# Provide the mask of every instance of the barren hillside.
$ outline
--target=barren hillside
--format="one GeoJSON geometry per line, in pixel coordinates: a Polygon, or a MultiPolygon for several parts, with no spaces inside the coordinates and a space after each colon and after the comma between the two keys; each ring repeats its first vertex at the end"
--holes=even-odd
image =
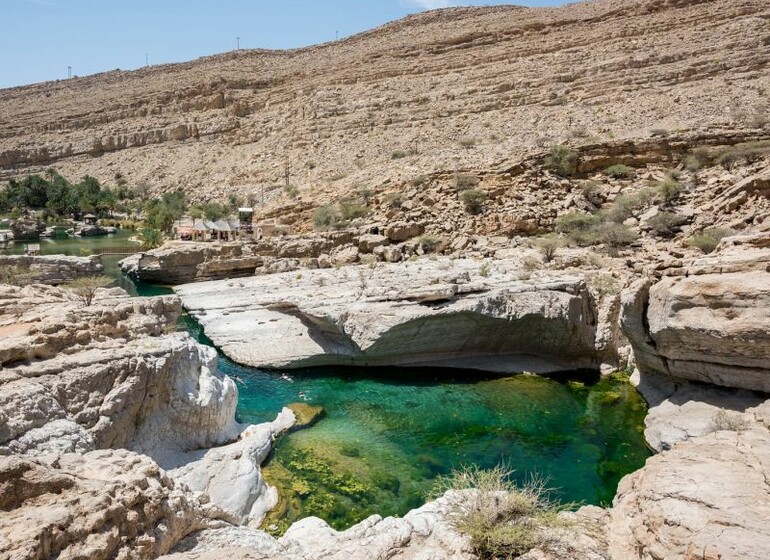
{"type": "Polygon", "coordinates": [[[288,161],[291,182],[299,188],[299,204],[306,207],[335,199],[352,187],[398,186],[415,177],[458,168],[484,171],[516,162],[554,142],[594,145],[617,140],[648,137],[663,130],[678,135],[761,129],[770,91],[770,4],[765,0],[605,0],[549,9],[511,7],[446,9],[412,16],[346,40],[293,51],[241,51],[175,64],[0,90],[0,176],[7,177],[53,166],[69,177],[89,173],[108,183],[120,172],[133,184],[144,181],[157,191],[181,188],[195,201],[257,194],[260,186],[280,184],[288,161]]]}

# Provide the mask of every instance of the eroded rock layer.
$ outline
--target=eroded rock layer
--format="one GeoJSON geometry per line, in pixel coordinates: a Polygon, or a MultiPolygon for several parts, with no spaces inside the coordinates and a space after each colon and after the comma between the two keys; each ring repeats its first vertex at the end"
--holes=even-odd
{"type": "Polygon", "coordinates": [[[536,281],[512,281],[517,262],[497,262],[489,271],[476,261],[423,260],[395,265],[315,270],[180,286],[176,288],[189,312],[202,324],[207,334],[224,353],[239,363],[259,367],[301,367],[317,365],[444,365],[450,367],[474,367],[495,371],[529,371],[544,372],[598,366],[601,357],[595,348],[596,311],[583,279],[565,274],[541,277],[536,281]]]}

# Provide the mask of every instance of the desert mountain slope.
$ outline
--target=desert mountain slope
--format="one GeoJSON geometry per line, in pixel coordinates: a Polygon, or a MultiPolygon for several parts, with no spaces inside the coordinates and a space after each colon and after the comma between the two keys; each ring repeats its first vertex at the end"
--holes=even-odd
{"type": "Polygon", "coordinates": [[[583,143],[649,136],[653,129],[673,131],[752,128],[768,104],[770,47],[770,4],[765,0],[605,0],[547,9],[507,7],[446,9],[412,16],[342,41],[291,51],[238,51],[188,62],[0,90],[0,178],[53,167],[72,178],[88,173],[109,184],[119,172],[133,184],[144,181],[156,192],[181,187],[195,200],[223,198],[232,193],[245,197],[259,192],[258,186],[280,184],[288,161],[291,181],[314,205],[335,198],[355,185],[399,184],[415,176],[456,167],[486,169],[551,143],[569,140],[583,143]]]}

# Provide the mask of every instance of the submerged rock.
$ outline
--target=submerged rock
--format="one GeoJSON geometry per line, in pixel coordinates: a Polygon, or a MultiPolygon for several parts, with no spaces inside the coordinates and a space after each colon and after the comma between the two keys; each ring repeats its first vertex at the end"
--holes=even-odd
{"type": "Polygon", "coordinates": [[[323,416],[325,412],[323,407],[302,402],[288,403],[287,408],[291,410],[296,416],[296,422],[295,426],[298,428],[311,426],[319,420],[323,416]]]}

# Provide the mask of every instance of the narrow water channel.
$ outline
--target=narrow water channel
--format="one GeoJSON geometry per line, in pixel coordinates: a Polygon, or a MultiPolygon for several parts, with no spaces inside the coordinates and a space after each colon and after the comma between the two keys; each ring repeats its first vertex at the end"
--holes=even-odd
{"type": "MultiPolygon", "coordinates": [[[[372,514],[401,515],[424,503],[437,478],[465,465],[490,467],[505,463],[520,482],[534,475],[546,478],[556,500],[602,505],[610,503],[621,477],[641,467],[649,454],[642,434],[646,405],[641,397],[622,375],[603,378],[584,372],[569,372],[553,378],[529,376],[491,377],[478,372],[443,369],[407,370],[395,368],[329,368],[283,374],[239,366],[220,354],[220,370],[238,380],[240,395],[238,413],[240,422],[257,423],[272,420],[285,404],[298,403],[322,407],[323,414],[313,426],[292,432],[279,441],[264,471],[267,479],[278,488],[283,500],[267,523],[277,532],[295,520],[314,514],[340,530],[372,514]]],[[[163,286],[135,285],[118,272],[116,258],[105,259],[105,270],[134,296],[158,295],[172,292],[163,286]]],[[[195,321],[185,315],[179,325],[203,343],[211,344],[195,321]]]]}

